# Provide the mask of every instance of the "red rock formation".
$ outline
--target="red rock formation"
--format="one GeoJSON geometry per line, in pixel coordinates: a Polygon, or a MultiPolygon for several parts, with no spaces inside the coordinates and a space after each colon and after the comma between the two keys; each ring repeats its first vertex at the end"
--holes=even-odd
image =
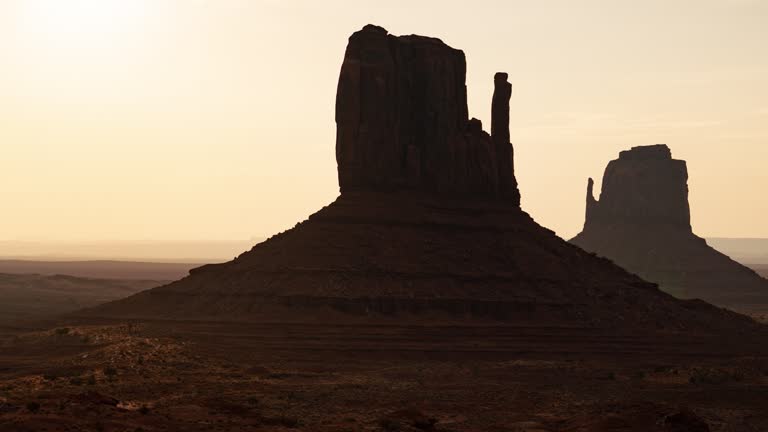
{"type": "Polygon", "coordinates": [[[705,240],[695,235],[691,228],[687,181],[688,175],[685,161],[672,159],[670,148],[665,145],[640,146],[620,153],[619,159],[611,161],[605,170],[600,201],[595,200],[592,193],[593,181],[589,178],[584,231],[570,241],[586,250],[610,258],[620,265],[648,280],[656,282],[669,292],[684,298],[700,298],[748,312],[752,306],[768,304],[768,282],[749,269],[708,246],[705,240]]]}
{"type": "Polygon", "coordinates": [[[337,153],[341,197],[294,228],[263,242],[230,263],[200,267],[180,281],[89,312],[100,316],[289,321],[401,319],[426,320],[495,320],[535,326],[562,326],[645,329],[753,329],[750,320],[703,303],[680,301],[615,265],[569,244],[539,225],[520,209],[512,162],[508,123],[511,87],[505,74],[497,74],[493,108],[493,138],[482,130],[481,122],[467,117],[464,55],[435,39],[416,36],[394,37],[379,27],[369,26],[352,36],[343,63],[337,99],[337,153]]]}
{"type": "Polygon", "coordinates": [[[670,149],[665,145],[659,145],[636,147],[629,151],[621,151],[619,159],[610,162],[603,177],[601,200],[597,202],[592,196],[592,179],[588,187],[587,210],[589,216],[585,222],[585,230],[594,225],[662,226],[683,231],[691,231],[690,220],[690,212],[688,204],[687,169],[685,161],[672,159],[670,149]]]}
{"type": "Polygon", "coordinates": [[[336,149],[340,189],[342,193],[350,191],[390,191],[415,190],[451,195],[474,195],[505,197],[519,204],[519,197],[512,167],[509,133],[509,101],[512,91],[506,74],[497,74],[493,108],[493,127],[498,136],[491,137],[483,131],[480,121],[468,118],[465,57],[462,51],[451,48],[437,39],[418,36],[395,37],[380,27],[370,25],[350,37],[340,75],[336,105],[337,138],[336,149]]]}

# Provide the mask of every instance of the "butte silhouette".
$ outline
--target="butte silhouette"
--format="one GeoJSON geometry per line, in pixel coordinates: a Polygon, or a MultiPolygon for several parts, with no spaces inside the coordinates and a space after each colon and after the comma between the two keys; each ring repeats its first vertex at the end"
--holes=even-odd
{"type": "Polygon", "coordinates": [[[351,36],[341,70],[336,103],[337,140],[336,144],[340,197],[289,231],[274,236],[228,263],[199,267],[183,280],[88,311],[91,316],[140,318],[339,322],[343,321],[488,320],[526,325],[683,330],[688,329],[747,329],[755,325],[749,319],[699,301],[679,300],[609,261],[568,243],[537,224],[522,210],[513,168],[513,154],[509,131],[509,104],[512,89],[504,73],[495,75],[491,134],[484,132],[480,120],[468,118],[465,54],[431,37],[389,35],[385,29],[370,25],[351,36]]]}
{"type": "Polygon", "coordinates": [[[604,172],[600,201],[593,197],[593,179],[588,181],[585,227],[571,242],[587,250],[608,258],[645,279],[659,283],[664,290],[681,298],[700,298],[713,303],[748,312],[751,307],[768,304],[768,282],[753,271],[707,245],[706,241],[693,233],[688,199],[688,174],[685,160],[674,160],[667,145],[639,146],[620,153],[619,158],[610,162],[604,172]]]}

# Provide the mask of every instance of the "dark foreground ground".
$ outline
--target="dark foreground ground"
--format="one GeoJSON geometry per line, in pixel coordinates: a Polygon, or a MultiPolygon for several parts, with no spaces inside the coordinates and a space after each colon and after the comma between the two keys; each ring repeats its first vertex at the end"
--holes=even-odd
{"type": "Polygon", "coordinates": [[[490,326],[324,325],[173,323],[72,322],[43,325],[42,329],[0,327],[0,431],[272,431],[289,430],[326,431],[768,431],[768,358],[760,347],[746,352],[729,339],[714,341],[690,336],[683,344],[671,336],[617,335],[585,329],[537,328],[490,326]]]}

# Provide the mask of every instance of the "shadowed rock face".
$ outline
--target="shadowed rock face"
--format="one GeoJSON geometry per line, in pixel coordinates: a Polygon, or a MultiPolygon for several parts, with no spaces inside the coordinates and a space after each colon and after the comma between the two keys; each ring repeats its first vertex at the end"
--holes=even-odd
{"type": "Polygon", "coordinates": [[[691,232],[687,182],[688,176],[685,161],[672,159],[670,150],[665,144],[656,145],[636,147],[628,151],[621,152],[619,159],[611,161],[605,170],[600,201],[595,200],[592,192],[593,180],[589,178],[587,202],[587,215],[585,223],[585,232],[593,228],[598,229],[607,225],[615,225],[663,227],[691,232]]]}
{"type": "Polygon", "coordinates": [[[484,132],[480,121],[468,118],[465,57],[463,52],[452,48],[437,39],[418,36],[395,37],[380,27],[370,25],[350,37],[340,75],[336,105],[337,138],[336,152],[341,193],[349,191],[382,191],[415,190],[451,195],[477,195],[503,197],[519,205],[519,195],[513,171],[509,127],[509,103],[512,89],[505,74],[497,74],[495,79],[496,91],[493,98],[493,137],[484,132]]]}
{"type": "Polygon", "coordinates": [[[752,329],[754,324],[745,318],[701,302],[680,301],[606,260],[598,258],[558,238],[520,209],[509,139],[509,101],[512,89],[506,74],[496,74],[492,108],[492,136],[482,131],[481,123],[467,116],[464,54],[435,39],[417,36],[395,37],[372,25],[351,36],[342,67],[337,100],[337,154],[341,194],[335,201],[292,229],[271,238],[228,263],[200,267],[183,280],[88,312],[98,316],[331,322],[380,319],[401,322],[488,320],[525,325],[678,330],[752,329]]]}
{"type": "Polygon", "coordinates": [[[609,163],[604,173],[600,200],[593,197],[593,180],[589,178],[586,201],[586,218],[583,232],[570,241],[581,247],[611,259],[620,265],[644,278],[658,283],[667,291],[683,298],[700,298],[744,311],[768,303],[768,281],[761,278],[753,271],[739,264],[707,245],[705,240],[695,235],[691,228],[687,181],[688,175],[685,161],[673,159],[669,148],[665,145],[640,146],[620,153],[619,158],[609,163]]]}

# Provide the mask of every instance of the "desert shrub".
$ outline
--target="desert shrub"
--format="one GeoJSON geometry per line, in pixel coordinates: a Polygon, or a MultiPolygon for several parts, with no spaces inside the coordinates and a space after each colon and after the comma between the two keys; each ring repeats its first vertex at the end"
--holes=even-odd
{"type": "Polygon", "coordinates": [[[87,385],[92,386],[97,384],[96,379],[94,375],[90,375],[86,381],[87,385]]]}
{"type": "Polygon", "coordinates": [[[287,417],[284,416],[280,417],[280,424],[285,427],[290,428],[295,428],[299,427],[300,423],[301,422],[297,419],[292,417],[287,417]]]}
{"type": "Polygon", "coordinates": [[[388,432],[400,431],[404,429],[411,430],[413,428],[425,431],[434,431],[438,420],[435,418],[426,415],[421,411],[414,409],[405,409],[393,413],[384,417],[379,420],[379,426],[384,430],[388,432]]]}
{"type": "Polygon", "coordinates": [[[150,411],[150,410],[147,406],[143,405],[143,407],[142,405],[138,411],[143,415],[148,415],[150,411]]]}
{"type": "Polygon", "coordinates": [[[727,370],[715,368],[697,368],[692,371],[689,380],[690,384],[701,384],[714,385],[723,384],[727,382],[743,378],[736,376],[727,370]]]}
{"type": "Polygon", "coordinates": [[[422,419],[415,419],[412,425],[416,428],[421,430],[428,431],[434,430],[434,428],[437,423],[437,419],[433,418],[424,418],[422,419]]]}
{"type": "Polygon", "coordinates": [[[116,376],[117,376],[117,371],[116,369],[112,367],[109,367],[104,369],[104,373],[107,377],[112,378],[116,376]]]}
{"type": "Polygon", "coordinates": [[[389,418],[385,418],[380,420],[379,424],[384,431],[391,432],[396,432],[401,430],[402,426],[400,422],[396,420],[389,418]]]}
{"type": "Polygon", "coordinates": [[[297,428],[301,426],[301,422],[297,418],[285,416],[280,416],[274,417],[263,418],[262,421],[265,425],[274,426],[281,426],[286,428],[293,429],[297,428]]]}
{"type": "Polygon", "coordinates": [[[73,385],[80,386],[84,384],[84,380],[82,378],[78,377],[74,377],[69,380],[70,384],[73,385]]]}
{"type": "Polygon", "coordinates": [[[26,404],[26,406],[27,410],[33,413],[37,413],[40,409],[41,407],[39,403],[37,402],[30,402],[26,404]]]}
{"type": "Polygon", "coordinates": [[[60,336],[67,335],[69,334],[71,330],[68,328],[59,328],[55,330],[55,334],[60,336]]]}

